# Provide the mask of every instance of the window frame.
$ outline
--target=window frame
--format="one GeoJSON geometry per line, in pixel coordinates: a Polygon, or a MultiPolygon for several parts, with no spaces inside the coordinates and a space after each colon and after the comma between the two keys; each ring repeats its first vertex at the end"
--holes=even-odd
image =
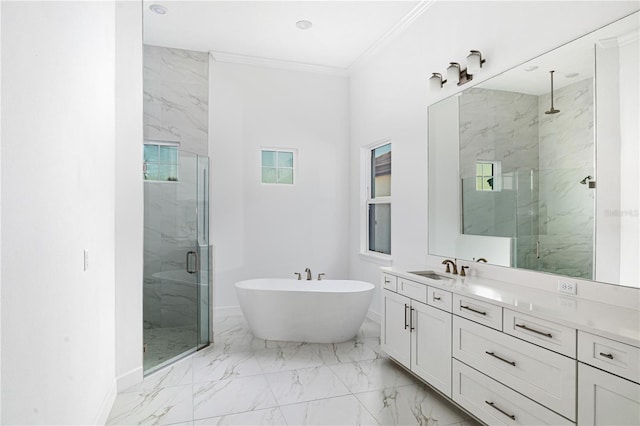
{"type": "MultiPolygon", "coordinates": [[[[175,184],[180,181],[180,142],[176,141],[169,141],[149,140],[145,139],[143,142],[143,152],[147,145],[157,146],[159,151],[160,146],[166,146],[171,147],[176,149],[176,163],[162,163],[158,161],[154,163],[149,163],[143,159],[143,182],[164,183],[170,183],[175,184]],[[175,180],[169,180],[147,179],[144,175],[146,170],[147,164],[164,165],[175,165],[176,169],[176,175],[175,180]]],[[[144,158],[144,151],[143,156],[144,158]]]]}
{"type": "MultiPolygon", "coordinates": [[[[370,205],[389,205],[392,212],[392,195],[384,196],[374,197],[372,193],[372,153],[376,149],[386,145],[391,145],[390,153],[394,151],[391,138],[386,138],[361,147],[361,232],[360,257],[364,260],[386,266],[390,266],[392,262],[392,237],[390,237],[390,254],[370,250],[370,218],[370,205]]],[[[390,194],[393,194],[392,186],[393,178],[393,154],[391,157],[391,179],[390,194]]],[[[391,218],[388,226],[391,228],[391,218]]]]}
{"type": "MultiPolygon", "coordinates": [[[[276,186],[284,186],[284,187],[297,185],[298,178],[297,171],[297,161],[298,163],[297,149],[293,148],[273,147],[268,147],[264,146],[260,147],[259,154],[259,181],[261,185],[276,186]],[[292,173],[292,183],[278,182],[263,182],[262,172],[263,166],[262,159],[264,151],[271,151],[276,153],[276,160],[278,156],[278,153],[282,152],[291,153],[293,157],[292,161],[294,165],[291,167],[292,173]]],[[[277,173],[280,167],[275,167],[277,173]]],[[[282,167],[282,169],[288,169],[288,167],[282,167]]]]}

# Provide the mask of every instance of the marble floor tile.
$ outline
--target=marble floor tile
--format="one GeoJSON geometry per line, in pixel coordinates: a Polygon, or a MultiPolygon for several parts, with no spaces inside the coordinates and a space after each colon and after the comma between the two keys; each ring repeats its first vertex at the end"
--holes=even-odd
{"type": "Polygon", "coordinates": [[[363,342],[355,340],[351,340],[346,342],[334,344],[322,344],[318,345],[320,355],[326,365],[350,362],[380,358],[380,355],[370,347],[363,342]]]}
{"type": "Polygon", "coordinates": [[[191,385],[183,385],[146,391],[121,393],[117,397],[107,421],[107,425],[141,425],[145,424],[162,425],[191,421],[193,417],[193,397],[191,385]]]}
{"type": "Polygon", "coordinates": [[[208,352],[210,353],[197,354],[193,356],[193,371],[194,383],[208,382],[262,374],[262,371],[255,357],[252,352],[216,353],[208,352]]]}
{"type": "Polygon", "coordinates": [[[241,413],[212,418],[198,420],[194,421],[193,426],[211,426],[234,425],[250,425],[254,426],[263,425],[274,425],[272,426],[287,425],[280,409],[276,407],[267,409],[257,410],[241,413]]]}
{"type": "Polygon", "coordinates": [[[329,425],[333,426],[344,425],[378,425],[378,423],[357,399],[352,395],[344,396],[284,406],[280,407],[283,414],[286,420],[289,425],[329,425]]]}
{"type": "Polygon", "coordinates": [[[219,338],[224,337],[235,334],[245,334],[250,333],[250,329],[246,321],[243,316],[230,316],[226,317],[220,318],[215,318],[212,325],[214,336],[214,338],[219,338]]]}
{"type": "Polygon", "coordinates": [[[284,405],[338,396],[346,395],[351,393],[327,366],[320,366],[305,369],[286,371],[277,373],[267,374],[265,376],[276,399],[279,405],[284,405]]]}
{"type": "Polygon", "coordinates": [[[448,425],[464,421],[469,418],[461,412],[452,410],[451,405],[440,396],[422,384],[415,384],[355,394],[358,399],[376,419],[380,423],[386,425],[441,425],[448,425]]]}
{"type": "Polygon", "coordinates": [[[324,365],[324,361],[320,353],[321,349],[318,346],[302,343],[295,346],[289,346],[281,348],[267,349],[256,351],[255,355],[264,373],[268,373],[282,371],[299,369],[324,365]]]}
{"type": "Polygon", "coordinates": [[[353,393],[357,393],[416,383],[418,379],[415,379],[392,361],[386,358],[361,361],[351,363],[330,365],[330,367],[338,377],[349,389],[353,393]]]}
{"type": "Polygon", "coordinates": [[[141,391],[162,388],[172,386],[191,384],[193,375],[192,372],[192,359],[190,356],[145,377],[142,383],[136,385],[124,391],[126,392],[141,391]]]}
{"type": "Polygon", "coordinates": [[[272,408],[278,406],[265,378],[261,375],[197,384],[193,385],[193,407],[194,419],[200,419],[216,417],[267,408],[272,408]]]}

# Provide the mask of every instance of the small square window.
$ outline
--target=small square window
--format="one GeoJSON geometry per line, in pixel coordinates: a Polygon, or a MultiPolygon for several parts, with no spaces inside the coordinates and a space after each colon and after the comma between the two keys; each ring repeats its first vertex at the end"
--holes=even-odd
{"type": "Polygon", "coordinates": [[[145,142],[143,154],[144,161],[143,168],[143,175],[145,180],[150,181],[178,181],[178,176],[179,160],[178,145],[173,143],[161,142],[156,143],[152,142],[145,142]]]}
{"type": "Polygon", "coordinates": [[[294,171],[295,155],[295,150],[279,149],[261,149],[261,182],[267,184],[293,184],[295,175],[294,171]]]}
{"type": "Polygon", "coordinates": [[[490,192],[497,191],[501,191],[501,161],[492,161],[478,160],[476,163],[476,191],[485,191],[490,192]]]}

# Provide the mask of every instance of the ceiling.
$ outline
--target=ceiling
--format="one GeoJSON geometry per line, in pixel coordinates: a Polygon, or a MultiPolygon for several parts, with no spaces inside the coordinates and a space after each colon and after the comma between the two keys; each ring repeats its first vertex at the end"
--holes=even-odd
{"type": "Polygon", "coordinates": [[[144,1],[144,44],[200,51],[212,51],[216,54],[251,60],[311,65],[338,70],[345,70],[367,57],[381,45],[403,29],[426,9],[432,1],[252,1],[148,1],[144,1]],[[163,16],[149,10],[151,4],[160,4],[168,10],[163,16]],[[300,20],[310,20],[314,25],[308,30],[297,29],[296,22],[300,20]]]}

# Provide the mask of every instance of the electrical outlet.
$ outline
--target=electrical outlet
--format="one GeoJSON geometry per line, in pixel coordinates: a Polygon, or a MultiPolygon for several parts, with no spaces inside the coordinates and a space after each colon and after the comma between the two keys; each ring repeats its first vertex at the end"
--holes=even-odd
{"type": "Polygon", "coordinates": [[[573,294],[574,296],[577,292],[577,284],[575,281],[563,280],[559,280],[558,283],[558,291],[562,293],[573,294]]]}

